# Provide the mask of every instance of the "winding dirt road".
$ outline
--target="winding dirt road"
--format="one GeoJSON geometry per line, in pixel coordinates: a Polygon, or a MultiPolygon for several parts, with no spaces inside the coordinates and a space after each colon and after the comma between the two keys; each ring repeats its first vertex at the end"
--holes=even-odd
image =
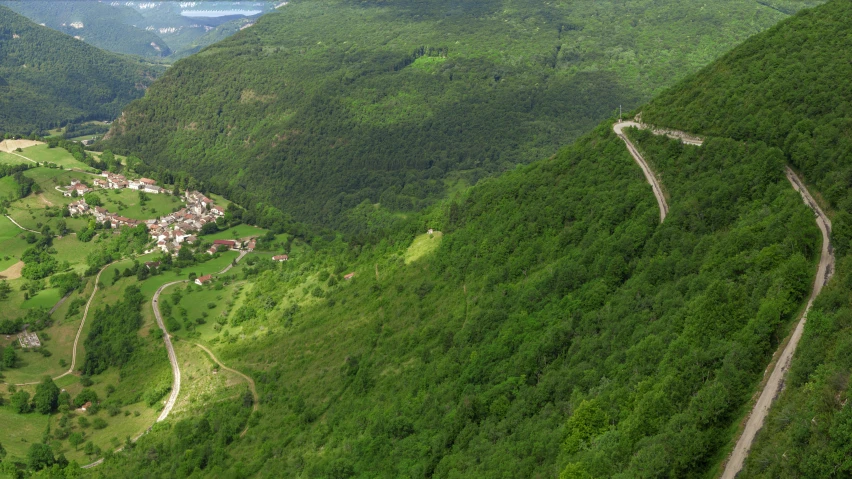
{"type": "Polygon", "coordinates": [[[818,269],[811,293],[806,306],[788,342],[781,353],[772,372],[750,414],[744,429],[728,459],[721,477],[723,479],[734,479],[742,468],[757,433],[762,427],[771,405],[783,388],[783,382],[798,344],[801,338],[808,314],[814,301],[833,274],[835,266],[835,258],[830,241],[831,223],[800,179],[788,166],[785,174],[795,190],[800,193],[805,203],[814,211],[817,224],[822,234],[823,240],[818,269]]]}
{"type": "MultiPolygon", "coordinates": [[[[90,306],[98,290],[98,285],[102,272],[113,263],[109,263],[101,269],[95,279],[94,288],[86,304],[81,322],[77,331],[72,349],[72,360],[69,369],[62,374],[53,378],[53,380],[57,380],[70,374],[73,374],[76,365],[77,351],[78,344],[83,329],[86,322],[90,306]]],[[[26,383],[16,384],[16,386],[33,385],[39,384],[39,382],[26,383]]]]}
{"type": "Polygon", "coordinates": [[[155,293],[152,300],[152,306],[157,323],[163,333],[163,337],[173,372],[173,383],[170,394],[161,413],[156,421],[159,422],[163,420],[167,417],[174,405],[179,394],[181,382],[181,375],[176,355],[171,340],[170,336],[163,322],[158,305],[158,300],[160,295],[164,289],[175,284],[185,283],[189,280],[181,280],[163,284],[155,293]]]}
{"type": "MultiPolygon", "coordinates": [[[[815,299],[832,276],[835,266],[835,259],[830,240],[831,222],[811,195],[804,184],[791,168],[786,167],[786,177],[796,191],[800,193],[805,204],[812,209],[823,238],[821,253],[818,267],[812,290],[805,308],[788,342],[784,346],[766,383],[750,413],[744,429],[728,459],[721,477],[723,479],[734,479],[742,468],[757,433],[761,428],[774,400],[783,388],[783,382],[802,335],[807,316],[815,299]]],[[[679,140],[684,143],[699,146],[703,145],[703,139],[678,130],[660,129],[634,121],[620,121],[613,126],[614,131],[625,143],[631,154],[642,169],[655,194],[660,205],[661,222],[665,219],[668,209],[655,176],[635,147],[623,133],[623,129],[630,127],[650,130],[656,135],[663,135],[679,140]]]]}
{"type": "MultiPolygon", "coordinates": [[[[161,316],[158,304],[159,297],[163,290],[172,285],[189,282],[188,280],[181,280],[163,284],[155,293],[152,299],[152,308],[154,312],[157,323],[163,333],[163,337],[173,372],[173,383],[171,392],[160,415],[157,419],[157,423],[163,421],[168,415],[174,406],[179,395],[181,383],[181,375],[179,366],[172,342],[170,336],[161,316]]],[[[215,274],[218,276],[226,273],[249,252],[241,250],[238,257],[230,263],[222,270],[215,274]]],[[[244,377],[248,377],[241,373],[237,373],[244,377]]],[[[254,388],[252,381],[252,390],[254,388]]]]}
{"type": "Polygon", "coordinates": [[[24,227],[15,221],[12,217],[8,215],[3,215],[8,219],[15,225],[22,230],[26,231],[40,234],[40,232],[38,231],[29,229],[24,227]]]}
{"type": "MultiPolygon", "coordinates": [[[[225,365],[215,356],[213,352],[206,347],[198,343],[194,343],[195,345],[203,350],[223,369],[238,375],[245,379],[247,381],[253,397],[253,411],[257,411],[259,407],[259,397],[254,380],[249,376],[237,370],[230,368],[225,365]]],[[[248,432],[249,425],[247,424],[244,430],[241,432],[240,437],[242,437],[248,432]]]]}
{"type": "Polygon", "coordinates": [[[643,125],[639,123],[631,121],[621,121],[613,125],[613,129],[617,136],[625,142],[627,148],[631,155],[642,170],[646,179],[651,186],[658,203],[660,211],[660,223],[664,221],[668,213],[668,206],[664,195],[657,179],[650,167],[632,143],[623,132],[623,129],[631,127],[642,129],[643,125]]]}

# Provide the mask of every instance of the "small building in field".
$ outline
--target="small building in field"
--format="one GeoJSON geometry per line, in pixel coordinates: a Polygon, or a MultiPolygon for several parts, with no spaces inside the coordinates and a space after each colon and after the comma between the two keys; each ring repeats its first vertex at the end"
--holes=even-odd
{"type": "Polygon", "coordinates": [[[157,269],[159,268],[161,263],[158,261],[148,261],[150,262],[145,262],[145,266],[150,270],[157,269]]]}
{"type": "Polygon", "coordinates": [[[355,272],[351,272],[344,276],[344,280],[350,280],[355,276],[355,272]]]}
{"type": "Polygon", "coordinates": [[[249,241],[246,246],[246,249],[250,252],[254,250],[256,246],[256,241],[253,239],[249,241]]]}
{"type": "Polygon", "coordinates": [[[81,406],[80,410],[82,411],[86,411],[87,409],[91,408],[92,404],[89,400],[88,402],[87,402],[81,406]]]}
{"type": "Polygon", "coordinates": [[[196,277],[195,284],[201,286],[208,283],[212,281],[212,275],[205,275],[197,278],[196,277]]]}
{"type": "Polygon", "coordinates": [[[226,247],[229,249],[236,249],[238,243],[234,240],[214,240],[213,245],[218,248],[221,247],[226,247]]]}
{"type": "Polygon", "coordinates": [[[289,259],[288,255],[277,255],[272,257],[272,260],[275,261],[281,262],[288,261],[289,259]]]}

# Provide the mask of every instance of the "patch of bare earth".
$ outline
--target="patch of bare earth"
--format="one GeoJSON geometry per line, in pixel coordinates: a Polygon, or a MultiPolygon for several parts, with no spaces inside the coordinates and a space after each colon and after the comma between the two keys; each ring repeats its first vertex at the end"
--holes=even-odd
{"type": "Polygon", "coordinates": [[[18,148],[24,149],[33,146],[44,144],[43,142],[32,140],[13,140],[9,139],[0,142],[0,151],[8,153],[14,152],[18,148]]]}
{"type": "Polygon", "coordinates": [[[24,262],[20,261],[5,270],[0,273],[0,279],[4,279],[9,280],[17,279],[21,277],[21,273],[24,266],[24,262]]]}

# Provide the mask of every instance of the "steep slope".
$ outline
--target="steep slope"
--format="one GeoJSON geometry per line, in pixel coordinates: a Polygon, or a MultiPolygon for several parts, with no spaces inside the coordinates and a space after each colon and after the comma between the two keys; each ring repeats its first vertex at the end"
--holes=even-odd
{"type": "Polygon", "coordinates": [[[244,273],[254,283],[229,313],[223,330],[212,343],[223,362],[255,378],[261,403],[245,437],[227,449],[222,440],[235,432],[221,428],[235,404],[212,405],[205,415],[143,437],[132,452],[107,459],[102,470],[108,477],[144,467],[152,476],[182,477],[194,470],[213,476],[234,473],[259,476],[360,477],[702,477],[715,462],[743,403],[749,398],[774,347],[807,292],[819,238],[811,213],[784,177],[781,153],[765,146],[713,138],[700,148],[638,132],[632,139],[664,181],[670,200],[670,214],[662,225],[649,185],[608,123],[552,158],[479,184],[464,197],[411,222],[411,230],[362,249],[316,238],[313,251],[300,250],[286,264],[258,261],[244,273]],[[407,265],[403,258],[410,238],[427,226],[443,230],[443,240],[433,253],[407,265]],[[192,433],[212,426],[215,436],[192,433]]]}
{"type": "Polygon", "coordinates": [[[643,119],[657,125],[686,129],[696,133],[736,138],[750,142],[765,142],[781,149],[789,163],[802,172],[805,180],[819,191],[818,199],[828,211],[832,221],[832,242],[839,261],[835,276],[815,302],[782,392],[755,442],[740,477],[784,478],[793,477],[845,477],[852,473],[848,450],[852,439],[848,394],[852,332],[849,304],[852,233],[852,197],[850,190],[852,174],[852,52],[852,27],[847,20],[852,14],[852,3],[835,0],[819,8],[804,12],[746,43],[696,75],[657,98],[643,109],[643,119]]]}
{"type": "Polygon", "coordinates": [[[415,210],[428,206],[450,189],[552,154],[622,105],[637,106],[655,91],[688,74],[743,39],[787,16],[753,1],[737,0],[696,8],[694,2],[555,2],[509,1],[363,2],[323,0],[296,2],[260,19],[256,25],[175,65],[144,99],[130,106],[111,134],[110,148],[136,153],[157,168],[187,172],[241,203],[269,202],[304,221],[342,228],[352,208],[369,202],[394,212],[415,210]]]}
{"type": "Polygon", "coordinates": [[[66,35],[35,24],[5,7],[0,6],[0,131],[15,133],[28,133],[72,121],[91,119],[113,119],[130,100],[142,97],[147,85],[152,81],[156,70],[131,59],[105,52],[66,35]]]}
{"type": "Polygon", "coordinates": [[[7,1],[2,4],[33,21],[72,36],[76,36],[87,43],[104,50],[147,57],[161,57],[169,55],[171,51],[164,41],[155,34],[137,26],[143,23],[144,17],[130,7],[122,5],[113,5],[95,1],[67,1],[35,2],[7,1]]]}

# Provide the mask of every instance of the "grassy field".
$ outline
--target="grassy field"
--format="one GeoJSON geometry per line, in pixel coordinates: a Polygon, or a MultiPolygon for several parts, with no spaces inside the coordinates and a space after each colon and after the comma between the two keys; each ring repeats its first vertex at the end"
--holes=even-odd
{"type": "Polygon", "coordinates": [[[72,168],[89,169],[89,166],[75,159],[68,151],[63,148],[49,148],[47,144],[34,146],[24,149],[22,155],[34,161],[40,162],[48,162],[60,165],[66,168],[72,168]]]}
{"type": "Polygon", "coordinates": [[[69,235],[62,238],[55,238],[53,242],[53,247],[57,252],[55,256],[58,262],[68,261],[75,272],[82,273],[87,269],[86,258],[89,253],[100,248],[98,238],[88,242],[80,242],[75,235],[69,235]]]}
{"type": "Polygon", "coordinates": [[[18,187],[17,183],[12,176],[7,176],[0,179],[0,198],[8,198],[11,196],[16,198],[18,187]]]}
{"type": "Polygon", "coordinates": [[[191,417],[202,412],[210,404],[229,398],[234,398],[243,394],[248,389],[245,380],[236,374],[223,370],[216,371],[215,362],[202,350],[189,341],[178,340],[175,344],[175,352],[179,359],[182,376],[181,392],[172,412],[175,418],[186,417],[191,417]]]}
{"type": "Polygon", "coordinates": [[[181,293],[181,298],[178,304],[173,308],[171,316],[183,325],[181,329],[171,333],[182,338],[190,338],[208,344],[213,339],[219,336],[221,329],[229,329],[232,335],[242,328],[235,328],[227,324],[218,326],[217,320],[226,321],[229,315],[241,302],[244,291],[244,282],[231,283],[219,290],[214,287],[200,287],[196,285],[176,285],[166,290],[161,296],[161,302],[167,301],[174,304],[174,295],[179,289],[181,293]],[[181,308],[186,309],[186,317],[181,315],[181,308]]]}
{"type": "Polygon", "coordinates": [[[123,189],[119,190],[98,190],[97,192],[103,201],[103,207],[109,211],[130,218],[140,220],[145,220],[154,218],[168,214],[177,209],[181,208],[183,204],[178,198],[168,194],[147,194],[148,200],[145,206],[140,205],[139,191],[128,189],[123,189]]]}
{"type": "Polygon", "coordinates": [[[204,239],[212,241],[212,240],[223,239],[238,239],[264,235],[268,230],[245,224],[241,224],[223,231],[221,231],[211,235],[204,236],[204,239]]]}
{"type": "Polygon", "coordinates": [[[30,309],[39,307],[47,309],[51,309],[61,298],[58,288],[50,288],[38,292],[38,293],[22,303],[21,309],[30,309]]]}
{"type": "Polygon", "coordinates": [[[4,152],[0,152],[0,163],[7,164],[13,164],[31,163],[26,160],[18,156],[8,153],[4,152]]]}
{"type": "Polygon", "coordinates": [[[421,258],[434,251],[440,246],[443,235],[441,232],[434,232],[433,234],[425,233],[416,237],[407,250],[404,258],[405,264],[409,264],[421,258]]]}
{"type": "MultiPolygon", "coordinates": [[[[66,319],[66,314],[72,301],[77,298],[89,299],[94,282],[90,280],[82,291],[76,292],[52,315],[53,323],[50,327],[39,333],[43,346],[51,353],[51,357],[45,357],[38,353],[32,352],[21,352],[22,362],[18,368],[4,370],[7,383],[21,383],[37,381],[45,375],[56,376],[65,372],[71,363],[73,343],[82,317],[83,307],[78,314],[66,319]],[[64,360],[67,365],[62,367],[59,360],[64,360]]],[[[82,340],[78,346],[78,359],[82,359],[85,352],[82,340]]],[[[0,343],[4,346],[11,342],[0,336],[0,343]]],[[[9,304],[21,304],[13,302],[9,304]]],[[[61,384],[57,383],[61,387],[65,387],[61,384]]]]}
{"type": "Polygon", "coordinates": [[[39,442],[46,429],[48,422],[48,416],[30,414],[24,415],[17,414],[11,410],[10,405],[0,406],[0,424],[2,424],[2,444],[7,452],[6,461],[17,461],[26,462],[26,453],[31,444],[39,442]]]}
{"type": "Polygon", "coordinates": [[[0,248],[2,248],[2,256],[0,256],[0,271],[4,270],[18,261],[17,257],[23,252],[27,245],[25,241],[19,237],[22,231],[4,216],[0,216],[0,248]]]}

